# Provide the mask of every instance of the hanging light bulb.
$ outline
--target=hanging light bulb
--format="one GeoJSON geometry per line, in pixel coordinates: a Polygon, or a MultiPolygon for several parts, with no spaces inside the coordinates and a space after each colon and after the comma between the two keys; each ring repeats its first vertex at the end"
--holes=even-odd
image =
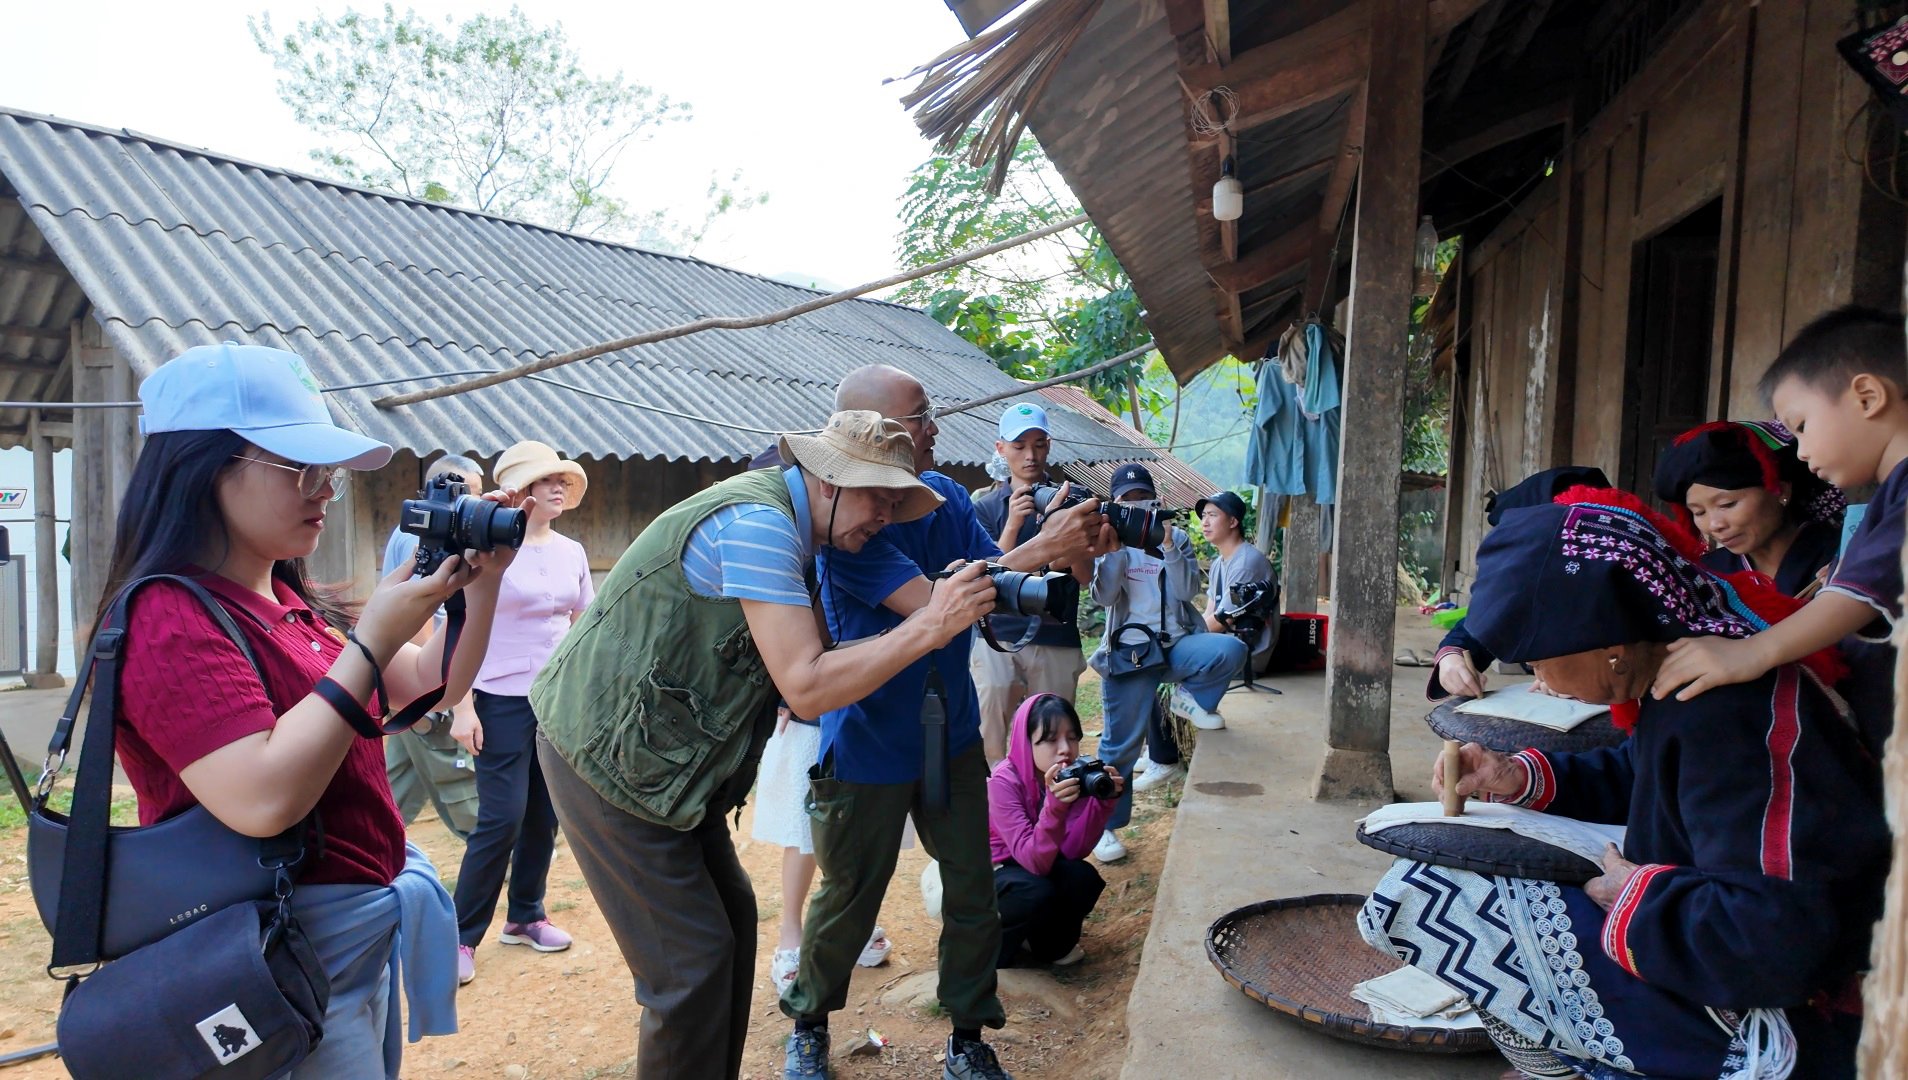
{"type": "Polygon", "coordinates": [[[1423,215],[1417,231],[1415,263],[1416,271],[1415,295],[1428,296],[1435,292],[1437,285],[1437,252],[1439,236],[1431,215],[1423,215]]]}
{"type": "Polygon", "coordinates": [[[1222,176],[1213,186],[1212,201],[1213,217],[1219,221],[1234,221],[1242,217],[1244,192],[1242,184],[1234,174],[1234,160],[1229,154],[1222,163],[1222,176]]]}

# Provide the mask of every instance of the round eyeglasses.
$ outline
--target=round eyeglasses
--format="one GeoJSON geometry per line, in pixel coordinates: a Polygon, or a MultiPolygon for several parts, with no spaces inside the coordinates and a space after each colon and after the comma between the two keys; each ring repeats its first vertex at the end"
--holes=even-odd
{"type": "Polygon", "coordinates": [[[245,455],[234,455],[234,459],[298,473],[298,493],[305,499],[314,499],[329,485],[331,489],[330,502],[337,502],[343,498],[348,483],[349,471],[345,466],[283,464],[245,455]]]}

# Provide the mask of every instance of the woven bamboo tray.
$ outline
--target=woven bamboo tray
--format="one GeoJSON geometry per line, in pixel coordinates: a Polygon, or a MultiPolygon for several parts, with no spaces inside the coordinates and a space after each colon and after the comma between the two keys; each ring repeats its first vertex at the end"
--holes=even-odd
{"type": "Polygon", "coordinates": [[[1572,753],[1619,745],[1628,737],[1615,726],[1608,713],[1590,719],[1565,733],[1538,725],[1508,719],[1457,712],[1457,706],[1471,699],[1454,697],[1443,700],[1426,718],[1427,725],[1442,738],[1466,742],[1477,742],[1489,749],[1510,753],[1533,747],[1545,753],[1572,753]]]}
{"type": "Polygon", "coordinates": [[[1578,885],[1602,874],[1601,868],[1574,852],[1503,829],[1423,822],[1397,825],[1374,834],[1366,832],[1361,824],[1356,831],[1356,839],[1362,844],[1387,853],[1434,865],[1498,876],[1545,880],[1578,885]]]}
{"type": "Polygon", "coordinates": [[[1230,912],[1212,923],[1206,938],[1206,955],[1227,982],[1271,1009],[1333,1037],[1360,1044],[1425,1053],[1452,1054],[1488,1051],[1494,1048],[1483,1030],[1458,1031],[1377,1023],[1370,1019],[1368,1006],[1349,997],[1354,984],[1397,970],[1401,962],[1374,949],[1358,933],[1355,916],[1366,898],[1349,894],[1321,894],[1260,902],[1230,912]]]}

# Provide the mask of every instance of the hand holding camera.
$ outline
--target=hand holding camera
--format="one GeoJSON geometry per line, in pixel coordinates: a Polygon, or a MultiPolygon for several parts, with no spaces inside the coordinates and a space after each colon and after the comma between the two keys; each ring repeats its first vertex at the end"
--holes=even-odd
{"type": "MultiPolygon", "coordinates": [[[[1084,552],[1086,561],[1122,545],[1140,548],[1157,557],[1163,557],[1162,548],[1168,538],[1167,515],[1156,508],[1101,501],[1088,494],[1074,491],[1071,484],[1042,484],[1030,489],[1036,511],[1044,518],[1043,536],[1053,528],[1075,554],[1084,552]]],[[[1079,565],[1078,559],[1068,565],[1079,565]]]]}
{"type": "Polygon", "coordinates": [[[1084,757],[1069,763],[1056,762],[1049,770],[1046,778],[1049,791],[1056,800],[1064,804],[1071,804],[1083,795],[1103,800],[1116,799],[1124,789],[1124,781],[1117,770],[1095,757],[1084,757]]]}
{"type": "Polygon", "coordinates": [[[988,564],[976,562],[961,565],[935,576],[931,600],[917,615],[934,623],[936,639],[943,644],[964,632],[994,607],[996,599],[995,581],[985,572],[988,564]]]}

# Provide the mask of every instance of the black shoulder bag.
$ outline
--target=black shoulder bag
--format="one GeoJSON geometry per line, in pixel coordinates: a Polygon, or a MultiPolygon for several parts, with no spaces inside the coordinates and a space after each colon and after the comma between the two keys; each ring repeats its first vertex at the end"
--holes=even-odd
{"type": "Polygon", "coordinates": [[[151,827],[113,827],[108,824],[119,678],[129,606],[138,590],[162,580],[188,589],[259,672],[256,656],[230,615],[203,587],[184,577],[157,575],[135,581],[122,590],[103,619],[58,725],[36,790],[29,792],[10,751],[0,742],[0,761],[28,812],[30,881],[37,906],[54,939],[48,973],[69,983],[58,1023],[60,1053],[75,1080],[225,1078],[249,1080],[283,1076],[318,1044],[331,990],[323,966],[290,910],[294,868],[301,861],[310,820],[264,841],[236,833],[199,806],[151,827]],[[89,683],[94,687],[69,817],[46,805],[89,683]]]}
{"type": "Polygon", "coordinates": [[[1107,632],[1107,676],[1114,677],[1135,675],[1164,671],[1169,667],[1167,652],[1171,645],[1171,638],[1166,629],[1166,614],[1168,602],[1163,558],[1159,574],[1160,616],[1158,629],[1135,623],[1127,623],[1107,632]],[[1133,631],[1142,638],[1139,642],[1128,643],[1127,634],[1133,631]]]}

